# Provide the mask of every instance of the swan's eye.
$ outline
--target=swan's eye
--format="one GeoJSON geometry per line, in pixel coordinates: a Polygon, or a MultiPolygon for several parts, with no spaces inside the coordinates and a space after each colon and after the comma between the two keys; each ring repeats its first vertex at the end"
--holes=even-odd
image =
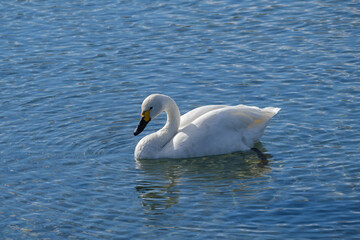
{"type": "Polygon", "coordinates": [[[150,110],[154,108],[152,107],[150,107],[150,110]]]}

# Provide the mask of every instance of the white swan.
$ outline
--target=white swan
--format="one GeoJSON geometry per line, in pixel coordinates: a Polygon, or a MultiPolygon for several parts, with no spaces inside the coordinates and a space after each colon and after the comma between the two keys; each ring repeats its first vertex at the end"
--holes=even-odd
{"type": "Polygon", "coordinates": [[[257,107],[253,107],[242,105],[233,106],[219,105],[210,105],[197,108],[181,116],[177,105],[174,100],[165,95],[157,94],[152,94],[143,101],[141,108],[141,120],[134,132],[135,136],[142,132],[148,123],[163,111],[167,112],[167,121],[165,126],[161,130],[146,136],[140,140],[135,149],[135,159],[181,158],[185,158],[224,154],[239,151],[245,151],[254,150],[262,160],[264,156],[259,150],[252,148],[255,142],[258,141],[269,121],[280,109],[271,107],[261,109],[257,107]]]}

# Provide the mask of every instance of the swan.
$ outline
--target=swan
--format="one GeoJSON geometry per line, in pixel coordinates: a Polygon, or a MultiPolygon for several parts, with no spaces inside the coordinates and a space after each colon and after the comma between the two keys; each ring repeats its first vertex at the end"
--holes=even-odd
{"type": "Polygon", "coordinates": [[[135,137],[141,133],[150,121],[155,118],[164,111],[167,113],[167,121],[164,127],[156,132],[146,136],[140,140],[136,146],[134,154],[135,159],[183,158],[189,158],[225,154],[240,151],[247,151],[251,150],[255,151],[261,160],[267,162],[265,155],[259,150],[253,147],[254,143],[259,140],[270,120],[281,108],[268,107],[261,109],[257,107],[241,105],[234,106],[220,105],[209,105],[196,108],[181,116],[178,106],[173,99],[166,95],[158,94],[152,94],[143,101],[141,108],[141,119],[137,127],[134,132],[135,137]]]}

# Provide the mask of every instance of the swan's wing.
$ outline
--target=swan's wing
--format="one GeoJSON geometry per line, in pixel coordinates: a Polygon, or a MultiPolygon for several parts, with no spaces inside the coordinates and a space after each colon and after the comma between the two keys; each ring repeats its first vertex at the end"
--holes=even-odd
{"type": "Polygon", "coordinates": [[[254,142],[258,141],[272,116],[274,116],[279,109],[271,108],[262,109],[255,107],[249,107],[243,105],[234,107],[224,106],[211,111],[205,111],[205,113],[199,116],[193,121],[181,129],[179,131],[168,144],[165,145],[162,152],[164,156],[177,157],[190,157],[221,154],[238,151],[244,151],[248,150],[253,146],[254,142]]]}
{"type": "Polygon", "coordinates": [[[185,127],[191,123],[196,119],[209,112],[215,110],[227,107],[229,106],[223,105],[206,105],[208,106],[204,106],[196,108],[192,110],[181,116],[180,121],[180,126],[179,128],[181,129],[185,127]]]}

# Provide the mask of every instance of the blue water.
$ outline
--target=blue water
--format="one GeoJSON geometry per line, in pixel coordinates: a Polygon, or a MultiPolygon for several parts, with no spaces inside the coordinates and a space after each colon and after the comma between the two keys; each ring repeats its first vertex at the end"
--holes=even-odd
{"type": "Polygon", "coordinates": [[[113,0],[45,1],[36,0],[18,1],[3,0],[0,6],[0,239],[298,239],[360,239],[360,233],[360,78],[360,6],[358,1],[284,1],[280,0],[230,1],[190,1],[186,0],[164,1],[113,0]],[[254,154],[234,153],[221,156],[176,160],[135,161],[133,151],[140,138],[160,128],[164,123],[166,115],[154,120],[140,136],[134,137],[132,133],[138,122],[142,100],[152,92],[170,95],[178,104],[182,113],[206,104],[244,104],[262,107],[282,107],[266,130],[259,145],[271,162],[265,167],[256,166],[259,160],[254,154]]]}

